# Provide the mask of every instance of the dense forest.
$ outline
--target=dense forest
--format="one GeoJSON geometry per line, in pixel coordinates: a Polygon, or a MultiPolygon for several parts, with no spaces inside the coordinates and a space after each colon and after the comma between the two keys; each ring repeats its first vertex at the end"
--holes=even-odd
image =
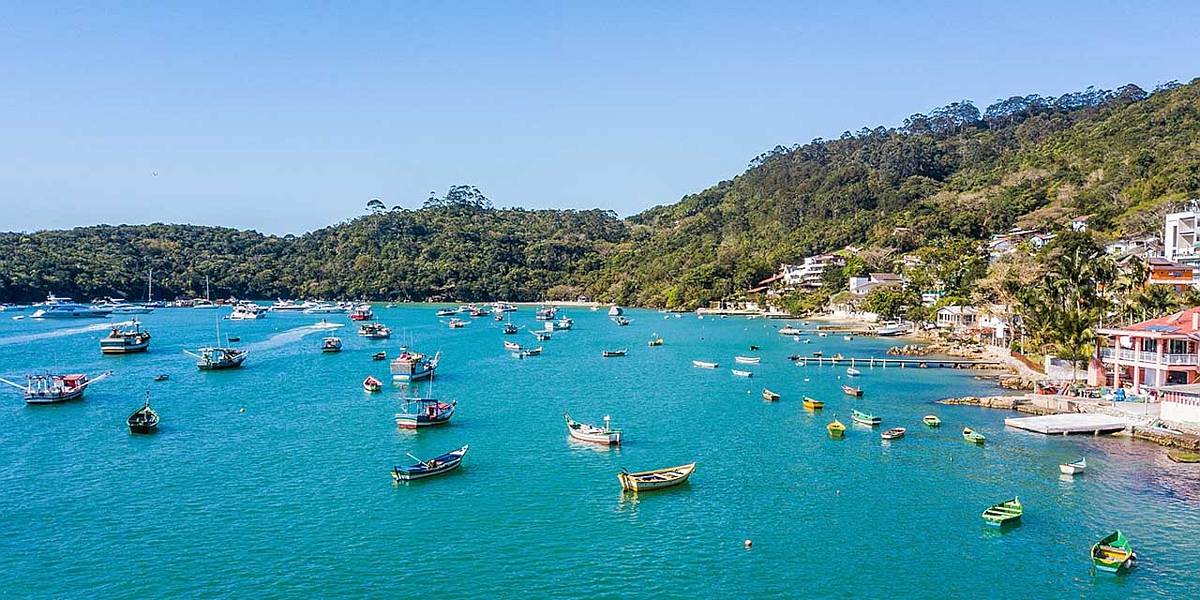
{"type": "MultiPolygon", "coordinates": [[[[202,295],[207,276],[214,297],[303,297],[419,300],[437,297],[456,300],[572,298],[580,294],[621,303],[685,308],[732,295],[778,269],[779,264],[853,244],[863,249],[862,268],[885,268],[902,254],[964,256],[990,235],[1017,226],[1060,228],[1074,215],[1091,215],[1092,228],[1103,236],[1157,231],[1163,210],[1200,193],[1200,80],[1186,85],[1170,83],[1148,92],[1134,85],[1047,97],[1029,94],[999,101],[981,110],[966,100],[910,117],[899,127],[879,127],[773,150],[755,158],[743,175],[622,221],[610,212],[497,209],[477,189],[458,185],[416,210],[390,209],[374,201],[364,216],[300,236],[279,237],[225,228],[177,225],[101,226],[30,233],[0,233],[0,301],[28,303],[51,292],[85,298],[107,296],[144,298],[148,270],[155,271],[156,298],[202,295]]],[[[940,279],[978,267],[971,263],[950,265],[940,279]]]]}

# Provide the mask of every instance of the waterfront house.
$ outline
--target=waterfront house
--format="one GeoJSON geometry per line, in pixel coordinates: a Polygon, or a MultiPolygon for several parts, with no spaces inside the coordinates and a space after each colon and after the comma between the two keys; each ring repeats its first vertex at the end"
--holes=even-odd
{"type": "Polygon", "coordinates": [[[786,286],[793,288],[817,289],[822,286],[824,273],[827,268],[840,268],[846,264],[845,257],[833,254],[826,254],[806,257],[800,265],[791,265],[787,264],[781,265],[781,275],[786,286]]]}
{"type": "Polygon", "coordinates": [[[936,312],[935,322],[938,327],[950,329],[957,331],[963,331],[975,327],[978,321],[980,311],[973,307],[967,306],[945,306],[936,312]]]}
{"type": "Polygon", "coordinates": [[[1089,384],[1115,387],[1132,386],[1134,393],[1140,393],[1143,387],[1155,389],[1168,385],[1194,384],[1200,381],[1200,306],[1166,316],[1123,327],[1097,329],[1096,352],[1089,367],[1089,384]]]}

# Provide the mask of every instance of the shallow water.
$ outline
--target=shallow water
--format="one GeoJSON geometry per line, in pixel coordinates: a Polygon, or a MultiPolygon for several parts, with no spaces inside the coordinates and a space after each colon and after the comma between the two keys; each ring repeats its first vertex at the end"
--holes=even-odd
{"type": "MultiPolygon", "coordinates": [[[[154,337],[148,354],[103,358],[92,322],[0,321],[0,375],[11,379],[33,369],[115,374],[76,403],[28,408],[10,387],[0,397],[0,548],[5,558],[0,589],[12,597],[133,597],[202,596],[346,597],[375,595],[483,598],[516,596],[793,597],[1192,597],[1200,587],[1200,468],[1170,463],[1156,446],[1121,438],[1053,438],[1003,428],[1004,411],[931,405],[935,398],[992,391],[965,371],[863,368],[861,400],[842,396],[843,368],[792,366],[789,353],[882,356],[888,340],[816,338],[804,345],[775,333],[782,321],[675,317],[630,310],[631,326],[617,328],[600,311],[568,310],[577,327],[543,343],[545,355],[517,361],[501,349],[504,337],[534,344],[532,335],[504,336],[490,318],[450,331],[426,305],[376,310],[395,333],[391,341],[362,340],[344,315],[273,314],[257,322],[221,322],[251,353],[244,370],[200,373],[182,350],[212,343],[217,310],[163,309],[139,317],[154,337]],[[451,426],[412,434],[394,427],[400,387],[369,396],[359,386],[368,373],[387,380],[387,363],[369,359],[379,349],[393,354],[405,342],[445,355],[432,395],[460,402],[451,426]],[[1095,540],[1118,526],[1132,540],[1142,562],[1136,572],[1119,577],[1092,574],[1087,550],[1095,540]],[[472,445],[463,470],[441,478],[396,487],[388,474],[391,465],[438,454],[465,443],[472,445]],[[686,486],[636,497],[621,494],[615,473],[694,462],[698,469],[686,486]],[[625,446],[611,450],[568,442],[562,412],[595,423],[608,413],[625,432],[625,446]],[[987,505],[1017,494],[1027,506],[1022,525],[1002,532],[986,527],[978,515],[987,505]],[[156,436],[131,436],[123,424],[148,389],[164,421],[156,436]],[[890,443],[848,419],[850,407],[861,407],[909,430],[907,437],[890,443]],[[318,350],[323,333],[308,327],[323,317],[343,323],[344,352],[327,356],[318,350]],[[751,343],[762,346],[752,379],[733,377],[728,367],[751,343]],[[1089,472],[1072,480],[1059,476],[1057,464],[1087,455],[1089,472]],[[836,415],[851,428],[843,441],[828,440],[823,426],[836,415]],[[966,424],[988,435],[984,448],[963,443],[958,432],[966,424]],[[799,405],[803,394],[826,400],[826,409],[813,415],[799,405]],[[925,429],[919,417],[932,411],[944,419],[941,429],[925,429]],[[779,403],[765,404],[758,396],[764,386],[784,395],[779,403]],[[600,350],[629,347],[627,358],[600,358],[600,350]],[[692,359],[721,362],[717,370],[694,369],[692,359]],[[653,331],[667,340],[661,348],[645,346],[653,331]]],[[[513,322],[536,327],[530,307],[523,307],[513,322]]]]}

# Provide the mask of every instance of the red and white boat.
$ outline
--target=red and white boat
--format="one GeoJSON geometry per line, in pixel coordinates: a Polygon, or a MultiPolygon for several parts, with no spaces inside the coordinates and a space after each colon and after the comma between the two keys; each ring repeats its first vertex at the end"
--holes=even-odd
{"type": "Polygon", "coordinates": [[[62,402],[78,399],[82,397],[88,386],[112,375],[110,370],[93,379],[83,374],[51,375],[27,375],[27,384],[21,385],[0,377],[0,381],[23,391],[25,401],[30,404],[46,404],[62,402]]]}
{"type": "Polygon", "coordinates": [[[374,315],[371,306],[368,304],[362,304],[353,309],[349,316],[350,319],[354,321],[367,321],[373,319],[374,315]]]}
{"type": "Polygon", "coordinates": [[[610,423],[611,418],[607,415],[603,418],[605,426],[601,427],[593,425],[574,421],[567,412],[563,414],[569,434],[572,438],[587,442],[611,445],[619,445],[621,441],[622,430],[611,428],[610,423]]]}

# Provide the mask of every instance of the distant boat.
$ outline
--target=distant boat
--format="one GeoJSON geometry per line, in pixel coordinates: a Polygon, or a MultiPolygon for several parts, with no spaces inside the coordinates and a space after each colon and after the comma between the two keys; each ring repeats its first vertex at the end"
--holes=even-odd
{"type": "Polygon", "coordinates": [[[372,308],[369,304],[361,304],[353,309],[348,317],[353,321],[368,321],[374,319],[374,314],[372,308]]]}
{"type": "Polygon", "coordinates": [[[623,469],[618,475],[623,490],[637,492],[657,490],[679,485],[687,481],[695,469],[697,463],[693,463],[656,470],[631,473],[623,469]]]}
{"type": "Polygon", "coordinates": [[[734,360],[736,363],[749,364],[759,364],[761,361],[761,357],[757,357],[735,356],[734,360]]]}
{"type": "Polygon", "coordinates": [[[537,309],[535,312],[535,319],[541,321],[551,321],[556,318],[557,312],[555,308],[551,306],[537,309]]]}
{"type": "Polygon", "coordinates": [[[826,426],[829,436],[836,438],[840,438],[844,436],[846,428],[844,424],[836,419],[826,426]]]}
{"type": "Polygon", "coordinates": [[[941,421],[939,417],[935,415],[925,415],[922,420],[924,424],[930,427],[940,427],[941,421]]]}
{"type": "Polygon", "coordinates": [[[627,349],[622,349],[618,350],[602,350],[602,357],[624,357],[627,353],[627,349]]]}
{"type": "Polygon", "coordinates": [[[460,467],[463,459],[470,448],[468,444],[458,449],[441,455],[427,461],[420,460],[410,454],[410,458],[418,461],[417,463],[406,467],[402,466],[395,466],[392,471],[392,475],[395,482],[409,481],[443,475],[460,467]]]}
{"type": "Polygon", "coordinates": [[[648,342],[648,346],[653,347],[662,346],[664,343],[664,339],[656,335],[656,336],[652,337],[648,342]]]}
{"type": "Polygon", "coordinates": [[[99,341],[100,350],[102,354],[121,354],[145,352],[148,348],[151,338],[150,332],[141,329],[138,320],[134,319],[131,328],[122,328],[120,324],[113,326],[109,334],[99,341]]]}
{"type": "Polygon", "coordinates": [[[752,377],[753,373],[749,371],[735,369],[731,369],[732,375],[740,377],[752,377]]]}
{"type": "Polygon", "coordinates": [[[373,393],[381,391],[383,386],[382,382],[372,376],[369,376],[364,379],[363,384],[364,392],[373,393]]]}
{"type": "Polygon", "coordinates": [[[139,408],[127,418],[127,425],[131,433],[138,434],[146,434],[155,431],[160,421],[160,415],[150,407],[149,393],[147,392],[143,407],[139,408]]]}
{"type": "Polygon", "coordinates": [[[842,390],[844,394],[857,397],[861,397],[863,394],[863,390],[860,388],[848,385],[843,385],[842,390]]]}
{"type": "Polygon", "coordinates": [[[379,361],[386,360],[387,356],[386,351],[379,351],[372,355],[372,360],[379,361]]]}
{"type": "Polygon", "coordinates": [[[458,318],[451,318],[448,322],[448,327],[452,329],[464,328],[468,322],[458,318]]]}
{"type": "Polygon", "coordinates": [[[438,317],[451,317],[457,314],[458,310],[451,308],[444,308],[436,311],[435,315],[438,317]]]}
{"type": "Polygon", "coordinates": [[[508,341],[504,341],[504,349],[507,351],[520,351],[523,347],[518,343],[508,341]]]}
{"type": "Polygon", "coordinates": [[[804,408],[809,409],[815,410],[824,408],[824,402],[807,396],[803,398],[802,404],[804,408]]]}
{"type": "Polygon", "coordinates": [[[336,353],[342,351],[342,342],[340,338],[336,337],[327,337],[323,339],[321,349],[325,353],[336,353]]]}
{"type": "Polygon", "coordinates": [[[876,329],[876,335],[882,337],[888,337],[897,336],[907,332],[908,328],[902,324],[896,323],[889,323],[881,326],[876,329]]]}
{"type": "Polygon", "coordinates": [[[1020,520],[1023,513],[1023,506],[1017,497],[994,505],[984,510],[981,516],[988,525],[999,527],[1008,524],[1014,523],[1020,520]]]}
{"type": "Polygon", "coordinates": [[[440,360],[440,352],[430,357],[422,353],[411,351],[407,349],[403,349],[400,355],[390,363],[390,371],[394,380],[401,381],[416,381],[434,377],[440,360]]]}
{"type": "Polygon", "coordinates": [[[612,321],[619,326],[626,326],[630,324],[630,320],[623,316],[617,316],[612,318],[612,321]]]}
{"type": "Polygon", "coordinates": [[[61,319],[84,318],[103,318],[111,315],[112,309],[88,305],[74,303],[70,297],[57,297],[51,294],[44,303],[38,304],[39,309],[29,316],[33,319],[61,319]]]}
{"type": "Polygon", "coordinates": [[[842,338],[846,341],[851,341],[854,339],[852,335],[846,335],[842,338]]]}
{"type": "Polygon", "coordinates": [[[1134,568],[1136,564],[1136,555],[1130,544],[1121,531],[1117,530],[1103,538],[1091,547],[1091,555],[1093,566],[1100,571],[1115,573],[1134,568]]]}
{"type": "Polygon", "coordinates": [[[448,423],[453,415],[457,402],[446,403],[432,398],[405,398],[402,407],[404,411],[395,415],[395,421],[398,427],[405,429],[416,429],[421,427],[441,425],[448,423]]]}
{"type": "Polygon", "coordinates": [[[201,370],[220,370],[241,367],[248,355],[248,351],[233,348],[217,347],[206,347],[198,349],[195,353],[185,350],[185,353],[197,359],[197,367],[201,370]]]}
{"type": "Polygon", "coordinates": [[[365,323],[359,327],[358,334],[368,339],[388,339],[391,335],[391,330],[381,323],[365,323]]]}
{"type": "Polygon", "coordinates": [[[260,306],[250,303],[239,303],[234,308],[232,312],[226,319],[231,320],[255,320],[265,318],[267,311],[260,306]]]}
{"type": "Polygon", "coordinates": [[[533,334],[538,341],[545,341],[551,339],[552,335],[551,331],[546,331],[530,330],[530,333],[533,334]]]}
{"type": "Polygon", "coordinates": [[[777,401],[781,398],[780,394],[779,394],[768,389],[764,389],[762,392],[762,398],[767,401],[771,401],[772,402],[777,401]]]}
{"type": "Polygon", "coordinates": [[[882,421],[881,417],[876,416],[856,410],[852,410],[851,418],[855,422],[872,427],[880,425],[882,421]]]}
{"type": "Polygon", "coordinates": [[[849,376],[854,377],[861,375],[861,371],[854,367],[848,367],[846,370],[846,374],[849,376]]]}
{"type": "Polygon", "coordinates": [[[540,355],[544,349],[540,346],[535,348],[522,348],[520,351],[512,353],[514,357],[523,359],[527,357],[540,355]]]}
{"type": "Polygon", "coordinates": [[[620,445],[622,434],[621,430],[610,428],[610,417],[606,415],[603,419],[604,423],[603,427],[574,421],[568,413],[564,413],[565,422],[571,437],[586,442],[614,445],[620,445]]]}
{"type": "Polygon", "coordinates": [[[515,325],[511,323],[504,324],[503,333],[506,335],[510,335],[515,334],[519,332],[519,328],[515,325]]]}
{"type": "Polygon", "coordinates": [[[697,360],[692,361],[693,366],[700,368],[709,369],[715,369],[719,367],[718,363],[701,361],[697,360]]]}
{"type": "Polygon", "coordinates": [[[152,307],[124,302],[115,304],[108,307],[112,312],[112,314],[148,314],[153,312],[154,308],[152,307]]]}
{"type": "Polygon", "coordinates": [[[568,330],[572,329],[574,321],[568,317],[563,317],[553,323],[553,330],[568,330]]]}
{"type": "Polygon", "coordinates": [[[906,433],[906,429],[902,427],[896,427],[885,430],[881,435],[882,440],[892,440],[902,438],[906,433]]]}
{"type": "Polygon", "coordinates": [[[965,440],[975,444],[982,445],[985,443],[986,439],[984,435],[974,431],[970,428],[963,428],[962,435],[965,440]]]}
{"type": "Polygon", "coordinates": [[[778,330],[779,335],[794,336],[802,334],[803,330],[797,328],[790,325],[788,325],[778,330]]]}
{"type": "Polygon", "coordinates": [[[26,375],[26,385],[21,385],[0,377],[0,382],[22,390],[24,399],[29,404],[49,404],[69,401],[82,398],[87,387],[106,378],[111,375],[111,370],[92,379],[83,374],[50,375],[26,375]]]}
{"type": "Polygon", "coordinates": [[[1087,466],[1085,457],[1082,457],[1078,460],[1070,463],[1060,464],[1060,473],[1068,475],[1072,475],[1084,472],[1087,466]]]}
{"type": "Polygon", "coordinates": [[[609,308],[608,314],[609,317],[618,317],[623,315],[623,309],[618,306],[614,305],[609,308]]]}

